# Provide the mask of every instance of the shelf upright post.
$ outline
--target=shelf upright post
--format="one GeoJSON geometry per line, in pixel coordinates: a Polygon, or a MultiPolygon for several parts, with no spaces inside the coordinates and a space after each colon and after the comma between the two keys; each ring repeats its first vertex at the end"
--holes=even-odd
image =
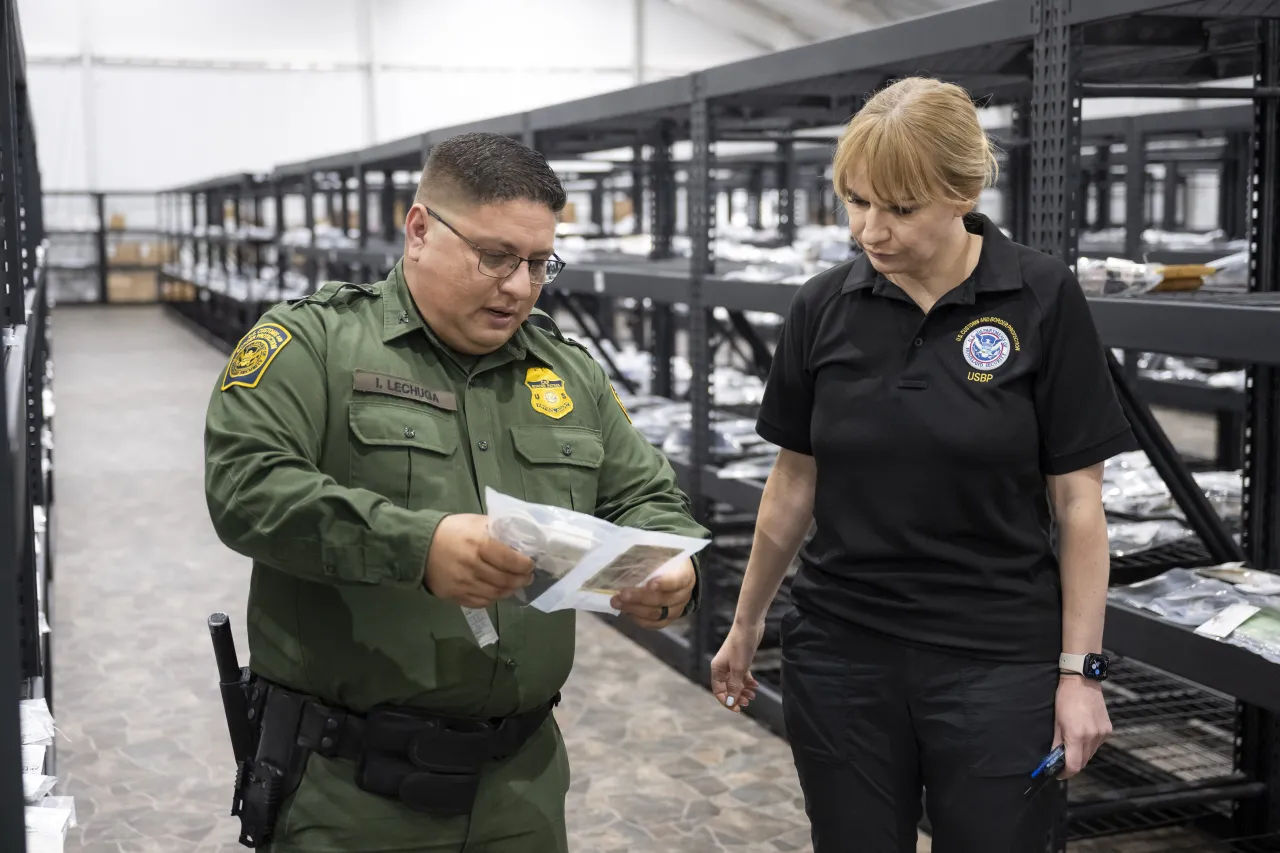
{"type": "MultiPolygon", "coordinates": [[[[1077,202],[1081,128],[1081,89],[1078,75],[1083,51],[1083,32],[1070,24],[1066,16],[1070,0],[1032,0],[1031,11],[1037,30],[1033,45],[1033,71],[1030,125],[1030,193],[1028,211],[1028,246],[1055,256],[1074,269],[1077,256],[1077,202]]],[[[1056,853],[1066,850],[1066,790],[1063,784],[1054,790],[1056,818],[1045,848],[1056,853]]]]}
{"type": "Polygon", "coordinates": [[[1030,213],[1029,209],[1032,183],[1031,150],[1031,103],[1021,100],[1012,108],[1011,137],[1007,165],[1009,172],[1005,197],[1006,223],[1015,241],[1025,243],[1029,241],[1030,213]]]}
{"type": "Polygon", "coordinates": [[[777,171],[779,231],[781,240],[787,245],[795,243],[796,227],[796,170],[794,141],[790,138],[777,142],[778,165],[777,171]]]}
{"type": "Polygon", "coordinates": [[[316,247],[315,222],[315,177],[314,170],[308,167],[305,172],[303,182],[305,225],[309,233],[308,252],[305,266],[310,288],[313,292],[317,288],[318,266],[318,260],[315,254],[316,247]]]}
{"type": "Polygon", "coordinates": [[[108,283],[107,224],[105,201],[105,194],[101,192],[92,192],[98,226],[95,235],[99,296],[99,301],[105,304],[108,300],[108,283]]]}
{"type": "Polygon", "coordinates": [[[1145,137],[1137,119],[1131,118],[1126,122],[1125,185],[1125,228],[1124,247],[1125,257],[1131,260],[1141,260],[1142,236],[1147,224],[1146,173],[1145,137]]]}
{"type": "Polygon", "coordinates": [[[271,190],[273,198],[275,217],[275,253],[277,300],[284,298],[285,277],[291,258],[290,253],[283,242],[286,229],[285,216],[285,199],[284,182],[278,178],[273,178],[271,190]]]}
{"type": "MultiPolygon", "coordinates": [[[[690,396],[691,418],[690,465],[693,473],[687,488],[696,518],[705,524],[709,521],[710,509],[704,493],[703,482],[710,464],[710,411],[712,403],[713,352],[708,339],[711,307],[704,305],[702,294],[704,281],[715,272],[715,190],[713,181],[715,132],[713,106],[705,95],[703,75],[694,74],[690,117],[692,155],[686,184],[691,248],[691,267],[687,346],[691,372],[690,396]]],[[[716,606],[713,582],[705,573],[700,608],[693,635],[691,662],[696,678],[701,679],[705,660],[709,659],[716,639],[712,634],[716,606]]]]}
{"type": "MultiPolygon", "coordinates": [[[[675,131],[671,121],[663,119],[660,123],[655,136],[649,170],[651,198],[649,208],[652,243],[650,259],[660,261],[672,258],[671,244],[675,229],[676,180],[671,148],[675,131]]],[[[671,366],[675,348],[675,335],[673,311],[671,305],[654,303],[651,308],[652,328],[652,394],[665,397],[674,397],[671,366]]]]}
{"type": "MultiPolygon", "coordinates": [[[[4,385],[4,371],[0,371],[0,428],[4,437],[4,446],[0,455],[0,588],[0,600],[9,611],[0,621],[0,850],[22,852],[25,848],[25,826],[21,766],[21,738],[19,703],[23,697],[19,646],[18,603],[18,580],[20,569],[17,523],[17,490],[13,468],[17,464],[16,447],[8,429],[8,392],[4,385]]],[[[4,36],[6,48],[10,38],[7,19],[4,36]]],[[[0,192],[7,196],[12,185],[0,187],[0,192]]],[[[6,50],[3,63],[11,61],[6,50]]]]}
{"type": "MultiPolygon", "coordinates": [[[[1280,570],[1280,371],[1273,367],[1253,366],[1247,369],[1243,512],[1244,546],[1252,566],[1263,569],[1280,570]]],[[[1254,98],[1249,220],[1251,253],[1249,284],[1251,292],[1280,292],[1280,98],[1254,98]]],[[[1235,818],[1237,831],[1259,833],[1280,830],[1280,715],[1241,703],[1238,709],[1237,766],[1251,777],[1268,784],[1264,797],[1236,803],[1235,818]]],[[[1280,19],[1262,19],[1257,23],[1258,33],[1254,85],[1259,88],[1280,87],[1280,19]]]]}
{"type": "Polygon", "coordinates": [[[632,205],[633,227],[633,234],[642,234],[645,211],[644,145],[638,143],[633,146],[633,155],[631,175],[632,183],[630,193],[632,205]]]}
{"type": "Polygon", "coordinates": [[[762,226],[762,220],[764,181],[764,168],[760,166],[754,166],[749,169],[747,183],[747,190],[746,211],[748,228],[759,230],[762,226]]]}
{"type": "Polygon", "coordinates": [[[1111,227],[1110,212],[1111,182],[1110,178],[1111,158],[1111,146],[1109,142],[1103,141],[1098,144],[1094,172],[1092,178],[1096,196],[1095,218],[1090,227],[1098,229],[1106,229],[1111,227]]]}

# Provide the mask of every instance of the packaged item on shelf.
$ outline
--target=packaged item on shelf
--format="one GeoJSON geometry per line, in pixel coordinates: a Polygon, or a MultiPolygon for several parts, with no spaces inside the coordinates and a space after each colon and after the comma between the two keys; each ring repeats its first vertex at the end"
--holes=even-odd
{"type": "Polygon", "coordinates": [[[56,778],[37,773],[27,774],[23,773],[23,789],[25,802],[30,805],[38,802],[52,791],[57,782],[56,778]]]}
{"type": "Polygon", "coordinates": [[[1149,292],[1161,282],[1160,276],[1146,264],[1121,258],[1110,257],[1101,259],[1081,256],[1077,264],[1077,276],[1083,290],[1089,295],[1126,296],[1149,292]]]}
{"type": "MultiPolygon", "coordinates": [[[[711,423],[710,453],[713,462],[721,462],[770,449],[776,453],[776,448],[757,434],[755,420],[743,418],[711,423]]],[[[692,426],[683,423],[671,432],[661,446],[664,453],[674,457],[687,458],[691,452],[692,426]]]]}
{"type": "Polygon", "coordinates": [[[1128,605],[1148,610],[1171,622],[1193,628],[1200,626],[1222,611],[1234,605],[1251,603],[1246,595],[1237,591],[1232,584],[1203,576],[1193,570],[1180,568],[1170,570],[1151,579],[1127,586],[1111,589],[1109,596],[1128,605]]]}
{"type": "Polygon", "coordinates": [[[55,727],[46,699],[35,699],[22,700],[19,707],[22,738],[22,745],[27,746],[39,745],[43,746],[52,745],[54,741],[55,727]]]}
{"type": "Polygon", "coordinates": [[[1108,535],[1111,556],[1116,557],[1127,556],[1190,538],[1193,534],[1189,528],[1175,520],[1164,520],[1108,523],[1108,535]]]}
{"type": "Polygon", "coordinates": [[[1271,662],[1280,664],[1280,609],[1264,608],[1258,610],[1246,619],[1226,637],[1225,641],[1246,649],[1265,658],[1271,662]]]}
{"type": "Polygon", "coordinates": [[[25,827],[25,843],[27,853],[64,853],[67,833],[71,825],[72,812],[64,808],[44,808],[36,806],[27,806],[24,813],[25,827]]]}

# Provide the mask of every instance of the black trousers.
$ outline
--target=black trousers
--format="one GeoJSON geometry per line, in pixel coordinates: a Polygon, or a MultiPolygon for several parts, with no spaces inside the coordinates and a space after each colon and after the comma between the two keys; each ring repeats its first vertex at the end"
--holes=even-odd
{"type": "Polygon", "coordinates": [[[1042,853],[1051,828],[1058,794],[1052,786],[1029,803],[1024,797],[1030,774],[1053,745],[1057,663],[992,663],[912,647],[791,609],[782,624],[783,663],[781,677],[785,723],[811,826],[814,853],[914,853],[922,806],[930,819],[933,853],[1042,853]]]}

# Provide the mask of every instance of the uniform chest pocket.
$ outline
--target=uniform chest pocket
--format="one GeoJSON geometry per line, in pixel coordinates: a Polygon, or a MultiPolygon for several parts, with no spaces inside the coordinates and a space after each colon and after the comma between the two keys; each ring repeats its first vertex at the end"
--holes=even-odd
{"type": "Polygon", "coordinates": [[[457,427],[450,417],[435,414],[425,407],[381,402],[352,402],[350,409],[351,448],[350,485],[378,493],[400,506],[411,509],[448,509],[456,486],[458,434],[457,427]]]}
{"type": "Polygon", "coordinates": [[[511,427],[512,440],[519,466],[524,500],[570,509],[588,514],[594,513],[597,498],[599,471],[604,455],[602,438],[598,431],[582,426],[528,424],[511,427]]]}

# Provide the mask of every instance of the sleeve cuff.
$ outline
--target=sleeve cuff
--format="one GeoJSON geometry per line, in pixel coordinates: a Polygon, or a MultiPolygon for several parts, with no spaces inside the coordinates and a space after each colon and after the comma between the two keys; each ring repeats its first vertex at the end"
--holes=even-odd
{"type": "Polygon", "coordinates": [[[1085,449],[1055,456],[1046,454],[1042,462],[1042,470],[1046,475],[1059,476],[1083,469],[1107,460],[1121,453],[1141,449],[1130,427],[1125,426],[1122,430],[1106,440],[1085,449]]]}
{"type": "Polygon", "coordinates": [[[789,432],[781,429],[761,418],[757,420],[756,433],[766,440],[782,448],[805,455],[812,455],[812,448],[807,436],[802,440],[798,440],[796,436],[789,432]]]}
{"type": "Polygon", "coordinates": [[[397,507],[386,507],[380,512],[375,529],[365,543],[359,564],[346,566],[346,573],[338,563],[338,574],[345,580],[413,588],[421,586],[424,581],[427,559],[437,527],[447,514],[439,511],[412,511],[397,507]]]}

